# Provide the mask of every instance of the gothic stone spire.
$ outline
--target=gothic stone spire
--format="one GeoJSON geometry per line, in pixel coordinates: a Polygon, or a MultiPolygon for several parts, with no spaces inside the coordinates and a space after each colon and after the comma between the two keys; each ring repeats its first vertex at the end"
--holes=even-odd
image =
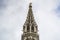
{"type": "Polygon", "coordinates": [[[27,13],[27,18],[23,26],[23,31],[22,40],[39,40],[39,36],[37,32],[38,31],[36,22],[35,22],[32,9],[32,3],[30,3],[29,6],[28,15],[27,13]]]}
{"type": "Polygon", "coordinates": [[[23,26],[23,30],[25,31],[22,32],[37,32],[37,25],[34,19],[32,8],[32,3],[30,3],[29,6],[28,15],[27,13],[27,18],[23,26]]]}

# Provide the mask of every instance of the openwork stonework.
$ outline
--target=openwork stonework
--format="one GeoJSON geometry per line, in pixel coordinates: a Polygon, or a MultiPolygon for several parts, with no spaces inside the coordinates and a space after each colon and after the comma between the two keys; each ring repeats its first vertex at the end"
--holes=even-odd
{"type": "Polygon", "coordinates": [[[39,40],[38,29],[37,25],[34,19],[32,8],[32,3],[30,3],[29,6],[28,15],[27,13],[27,18],[23,26],[23,32],[21,40],[39,40]]]}

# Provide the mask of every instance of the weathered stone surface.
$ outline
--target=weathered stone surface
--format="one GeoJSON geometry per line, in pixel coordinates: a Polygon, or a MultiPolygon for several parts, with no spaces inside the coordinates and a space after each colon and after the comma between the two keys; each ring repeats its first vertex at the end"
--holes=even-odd
{"type": "Polygon", "coordinates": [[[28,13],[27,18],[23,26],[23,32],[21,40],[39,40],[39,36],[37,32],[38,32],[38,28],[36,23],[34,19],[32,8],[32,3],[30,3],[28,13]]]}

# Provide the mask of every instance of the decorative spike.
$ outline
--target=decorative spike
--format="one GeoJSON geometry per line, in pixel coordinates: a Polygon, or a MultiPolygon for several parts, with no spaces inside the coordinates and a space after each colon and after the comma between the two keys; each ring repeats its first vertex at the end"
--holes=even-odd
{"type": "MultiPolygon", "coordinates": [[[[25,30],[26,33],[27,31],[30,32],[32,31],[34,27],[37,27],[37,25],[34,19],[32,8],[32,3],[30,3],[29,6],[29,8],[26,21],[25,20],[24,26],[26,26],[25,28],[26,32],[25,30]],[[29,29],[30,30],[27,29],[28,27],[29,29]],[[33,26],[33,27],[32,28],[32,26],[33,26]]],[[[24,30],[24,29],[23,28],[23,30],[24,30]]]]}

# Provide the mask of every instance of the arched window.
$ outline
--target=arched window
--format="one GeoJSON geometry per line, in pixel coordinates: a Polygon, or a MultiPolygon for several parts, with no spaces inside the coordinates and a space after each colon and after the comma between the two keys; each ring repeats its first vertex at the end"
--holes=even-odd
{"type": "Polygon", "coordinates": [[[34,25],[32,25],[31,30],[33,33],[34,31],[34,25]]]}
{"type": "Polygon", "coordinates": [[[27,28],[27,32],[29,32],[30,28],[28,23],[27,28]]]}

